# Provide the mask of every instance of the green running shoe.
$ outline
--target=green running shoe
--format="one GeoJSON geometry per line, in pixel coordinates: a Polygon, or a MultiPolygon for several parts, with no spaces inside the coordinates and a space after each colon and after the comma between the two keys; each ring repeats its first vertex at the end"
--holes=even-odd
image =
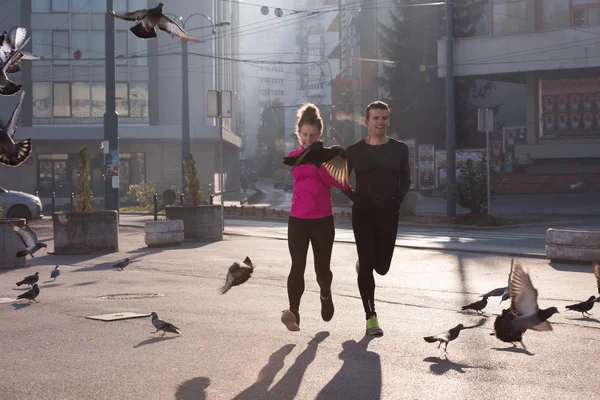
{"type": "Polygon", "coordinates": [[[357,260],[355,264],[355,268],[357,275],[359,272],[359,260],[357,260]]]}
{"type": "Polygon", "coordinates": [[[378,318],[376,316],[372,316],[367,320],[366,327],[366,335],[383,336],[383,331],[380,327],[378,322],[378,318]]]}

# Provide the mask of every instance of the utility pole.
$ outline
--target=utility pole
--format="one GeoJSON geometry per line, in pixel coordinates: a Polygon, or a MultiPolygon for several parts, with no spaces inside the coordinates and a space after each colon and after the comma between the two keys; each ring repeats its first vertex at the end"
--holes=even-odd
{"type": "MultiPolygon", "coordinates": [[[[104,140],[108,141],[109,149],[108,155],[105,158],[105,164],[109,158],[118,165],[119,153],[118,124],[118,115],[116,111],[116,82],[115,70],[116,66],[115,55],[115,23],[114,18],[109,14],[108,10],[114,10],[114,0],[106,0],[107,11],[105,17],[105,93],[106,105],[104,117],[104,140]]],[[[105,167],[105,210],[114,210],[119,211],[119,179],[118,172],[112,172],[110,162],[105,167]]]]}
{"type": "Polygon", "coordinates": [[[189,157],[191,149],[190,148],[190,128],[189,105],[189,97],[188,52],[188,45],[187,41],[182,39],[182,106],[182,166],[181,164],[182,172],[182,182],[181,193],[185,193],[186,182],[185,179],[185,174],[184,161],[189,157]]]}
{"type": "Polygon", "coordinates": [[[456,204],[454,196],[454,191],[456,179],[455,152],[456,143],[455,120],[454,72],[454,53],[453,20],[453,0],[446,0],[447,11],[446,38],[446,158],[447,206],[447,216],[452,217],[456,216],[456,204]]]}

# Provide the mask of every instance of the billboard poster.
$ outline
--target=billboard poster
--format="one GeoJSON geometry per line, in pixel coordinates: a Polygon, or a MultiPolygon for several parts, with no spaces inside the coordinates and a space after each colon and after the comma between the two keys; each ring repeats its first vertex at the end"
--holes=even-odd
{"type": "Polygon", "coordinates": [[[435,150],[435,187],[437,188],[446,187],[446,150],[435,150]],[[442,172],[443,169],[443,174],[442,172]]]}
{"type": "Polygon", "coordinates": [[[600,78],[583,78],[576,79],[541,80],[540,103],[541,122],[540,137],[545,138],[584,137],[600,137],[600,78]]]}
{"type": "Polygon", "coordinates": [[[407,146],[409,150],[409,161],[411,181],[411,185],[410,188],[413,189],[416,187],[416,155],[415,157],[416,149],[416,139],[404,139],[403,141],[407,146]]]}
{"type": "Polygon", "coordinates": [[[434,188],[434,155],[435,157],[434,145],[430,144],[419,144],[418,147],[418,154],[419,176],[419,190],[430,190],[434,188]]]}
{"type": "Polygon", "coordinates": [[[503,128],[504,138],[505,141],[503,159],[504,157],[504,172],[508,173],[513,172],[513,168],[515,156],[515,146],[518,144],[522,144],[526,143],[526,130],[524,126],[512,126],[503,128]]]}

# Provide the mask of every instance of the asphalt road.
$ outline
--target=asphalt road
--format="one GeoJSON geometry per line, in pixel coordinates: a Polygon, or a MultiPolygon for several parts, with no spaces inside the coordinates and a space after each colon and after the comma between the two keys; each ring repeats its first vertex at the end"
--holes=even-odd
{"type": "Polygon", "coordinates": [[[377,276],[376,304],[385,336],[372,340],[364,337],[364,318],[353,267],[356,253],[353,243],[336,243],[332,256],[333,292],[336,313],[331,323],[321,321],[319,297],[310,254],[306,275],[306,289],[301,308],[301,332],[288,332],[278,319],[287,306],[286,281],[290,262],[286,241],[226,235],[224,241],[213,243],[188,243],[176,248],[149,249],[144,246],[141,228],[120,229],[120,253],[98,256],[53,256],[52,232],[47,222],[37,226],[40,239],[48,241],[48,253],[41,252],[25,269],[0,271],[0,298],[13,298],[24,291],[13,283],[37,271],[41,272],[39,304],[0,301],[0,398],[5,399],[294,399],[400,399],[524,398],[593,399],[600,390],[600,380],[596,379],[597,355],[600,351],[600,320],[565,311],[564,306],[598,293],[590,266],[555,264],[536,259],[522,259],[539,294],[540,307],[557,306],[562,313],[551,317],[554,333],[526,332],[524,340],[528,350],[515,349],[490,335],[494,316],[503,309],[494,297],[485,309],[484,326],[462,332],[449,346],[448,360],[442,360],[436,345],[421,339],[459,324],[475,324],[481,317],[458,310],[484,292],[505,284],[511,258],[442,250],[396,249],[390,272],[384,277],[377,276]],[[149,318],[109,322],[87,320],[85,316],[125,311],[145,313],[153,311],[182,330],[182,336],[155,337],[149,318]],[[222,296],[217,294],[229,264],[248,255],[257,267],[250,281],[222,296]],[[124,271],[111,270],[112,263],[130,256],[133,262],[124,271]],[[51,268],[60,263],[62,274],[54,283],[47,282],[51,268]],[[162,294],[143,299],[139,294],[162,294]]]}

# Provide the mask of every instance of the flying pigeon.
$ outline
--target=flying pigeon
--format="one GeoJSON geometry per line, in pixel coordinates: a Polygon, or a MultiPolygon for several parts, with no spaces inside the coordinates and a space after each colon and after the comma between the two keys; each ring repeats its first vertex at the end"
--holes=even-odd
{"type": "Polygon", "coordinates": [[[163,336],[168,332],[179,334],[181,333],[179,329],[172,324],[159,319],[156,312],[152,312],[151,314],[152,322],[153,326],[157,329],[155,332],[151,332],[152,334],[160,332],[158,331],[163,331],[162,337],[163,336]]]}
{"type": "Polygon", "coordinates": [[[559,311],[554,306],[546,309],[540,310],[537,303],[538,292],[533,286],[530,277],[524,270],[520,263],[515,263],[511,279],[510,290],[511,305],[510,309],[506,310],[496,319],[495,324],[501,324],[501,330],[493,332],[497,338],[503,341],[512,343],[520,341],[522,345],[522,340],[507,340],[517,337],[521,337],[527,329],[542,331],[552,331],[552,325],[546,320],[559,311]],[[513,316],[507,314],[512,312],[513,316]]]}
{"type": "Polygon", "coordinates": [[[596,300],[596,302],[599,302],[600,300],[600,263],[598,262],[593,262],[592,267],[593,267],[594,273],[596,280],[599,296],[596,300]]]}
{"type": "MultiPolygon", "coordinates": [[[[7,31],[5,30],[1,36],[0,34],[0,59],[4,64],[8,60],[13,52],[23,48],[26,41],[27,30],[22,27],[14,27],[7,31]]],[[[21,51],[22,56],[22,60],[37,61],[43,60],[45,57],[36,56],[30,53],[21,51]]],[[[6,73],[10,74],[20,72],[21,70],[19,66],[15,63],[8,67],[6,73]]]]}
{"type": "Polygon", "coordinates": [[[243,284],[245,282],[250,278],[254,268],[250,259],[247,256],[242,263],[235,262],[230,266],[226,277],[226,281],[224,285],[220,288],[220,293],[224,294],[231,289],[231,287],[243,284]]]}
{"type": "Polygon", "coordinates": [[[487,306],[488,298],[488,297],[484,295],[482,300],[480,300],[464,306],[460,309],[465,310],[472,310],[476,311],[478,315],[483,311],[480,310],[482,310],[487,306]]]}
{"type": "Polygon", "coordinates": [[[516,347],[516,342],[521,343],[522,347],[526,348],[522,341],[522,337],[526,329],[515,329],[514,324],[514,320],[518,317],[512,313],[510,309],[504,309],[500,315],[496,319],[494,323],[494,332],[490,333],[490,335],[495,336],[500,340],[508,343],[512,343],[513,346],[516,347]]]}
{"type": "Polygon", "coordinates": [[[30,304],[31,300],[35,301],[34,302],[38,303],[38,301],[34,299],[39,295],[40,291],[38,285],[34,283],[32,289],[18,296],[17,295],[17,299],[28,299],[30,304]]]}
{"type": "Polygon", "coordinates": [[[160,3],[155,8],[147,9],[143,9],[126,13],[119,13],[109,10],[109,12],[112,16],[123,20],[137,22],[130,30],[136,37],[143,39],[152,39],[157,37],[156,31],[156,27],[168,33],[173,37],[178,37],[181,39],[192,42],[201,42],[201,40],[195,38],[188,33],[170,18],[163,14],[162,10],[164,3],[160,3]]]}
{"type": "Polygon", "coordinates": [[[122,270],[129,265],[130,260],[131,259],[127,258],[126,259],[112,266],[114,267],[111,268],[119,268],[122,270]]]}
{"type": "Polygon", "coordinates": [[[566,308],[567,309],[572,311],[581,312],[583,317],[587,317],[587,315],[593,315],[588,312],[588,311],[592,309],[596,299],[596,296],[590,296],[590,298],[586,301],[570,305],[567,305],[566,308]]]}
{"type": "Polygon", "coordinates": [[[54,280],[59,276],[61,272],[58,265],[56,265],[55,270],[54,268],[51,272],[50,278],[53,278],[54,280]]]}
{"type": "Polygon", "coordinates": [[[16,254],[16,257],[24,257],[29,254],[33,259],[35,253],[42,248],[47,248],[47,244],[38,241],[37,234],[30,227],[26,225],[22,228],[12,224],[13,231],[18,234],[25,246],[25,250],[18,251],[16,254]]]}
{"type": "Polygon", "coordinates": [[[23,85],[13,82],[8,78],[7,73],[10,73],[18,63],[24,56],[21,48],[26,45],[29,40],[30,39],[26,39],[23,45],[18,49],[12,52],[6,61],[2,61],[0,71],[0,95],[5,96],[11,96],[17,93],[21,90],[22,86],[23,85]]]}
{"type": "Polygon", "coordinates": [[[32,149],[31,139],[27,139],[19,142],[14,143],[14,136],[16,132],[17,124],[20,114],[24,98],[25,92],[23,91],[20,99],[11,117],[6,125],[0,120],[0,164],[4,164],[10,166],[17,166],[23,163],[30,156],[32,149]]]}
{"type": "Polygon", "coordinates": [[[329,147],[324,147],[322,141],[316,141],[309,146],[300,154],[296,156],[283,157],[282,162],[286,165],[294,167],[299,165],[308,164],[314,164],[318,169],[322,163],[328,172],[339,184],[344,185],[348,183],[348,172],[347,159],[343,147],[336,145],[329,147]]]}
{"type": "Polygon", "coordinates": [[[34,274],[26,277],[21,281],[16,283],[17,286],[22,286],[20,285],[26,284],[30,286],[38,282],[39,278],[39,272],[37,272],[34,274]]]}

